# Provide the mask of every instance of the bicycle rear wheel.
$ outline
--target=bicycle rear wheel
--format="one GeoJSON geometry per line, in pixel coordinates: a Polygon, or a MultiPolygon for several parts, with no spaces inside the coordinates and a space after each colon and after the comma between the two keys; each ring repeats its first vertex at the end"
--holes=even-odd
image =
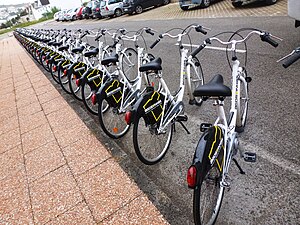
{"type": "Polygon", "coordinates": [[[224,187],[220,186],[221,178],[221,173],[217,167],[216,162],[207,173],[202,175],[199,185],[195,188],[194,192],[193,201],[193,209],[194,219],[195,225],[209,225],[214,224],[216,220],[221,207],[221,205],[224,193],[224,187]]]}
{"type": "Polygon", "coordinates": [[[172,138],[174,124],[170,124],[166,127],[165,132],[158,134],[157,129],[157,123],[153,124],[146,124],[145,120],[141,115],[137,115],[134,120],[133,133],[133,140],[135,152],[138,157],[144,164],[149,165],[153,165],[161,161],[167,152],[169,148],[172,138]]]}
{"type": "Polygon", "coordinates": [[[92,90],[92,89],[88,83],[87,82],[83,82],[82,84],[82,88],[81,89],[83,102],[86,107],[88,110],[90,112],[95,115],[99,114],[98,113],[98,103],[93,104],[92,99],[92,95],[96,93],[96,90],[92,90]]]}
{"type": "Polygon", "coordinates": [[[80,78],[78,77],[73,73],[72,74],[68,74],[68,79],[69,83],[68,81],[70,91],[75,98],[80,101],[82,101],[81,86],[77,86],[76,81],[76,80],[80,78]]]}
{"type": "Polygon", "coordinates": [[[58,78],[58,69],[57,65],[54,64],[54,60],[52,61],[51,61],[49,66],[51,75],[53,79],[56,83],[59,83],[60,82],[58,78]]]}
{"type": "Polygon", "coordinates": [[[236,128],[236,132],[240,133],[244,131],[244,130],[246,123],[248,111],[248,104],[249,100],[248,93],[248,84],[246,80],[247,74],[245,69],[241,74],[240,72],[240,76],[237,82],[238,82],[238,90],[240,91],[237,91],[237,103],[236,101],[237,107],[237,111],[236,128]]]}
{"type": "Polygon", "coordinates": [[[127,124],[124,118],[125,113],[119,113],[119,111],[118,107],[114,107],[110,106],[106,98],[104,97],[99,97],[98,102],[98,114],[100,125],[104,132],[110,137],[114,139],[117,139],[122,137],[129,131],[130,125],[127,125],[127,124]]]}

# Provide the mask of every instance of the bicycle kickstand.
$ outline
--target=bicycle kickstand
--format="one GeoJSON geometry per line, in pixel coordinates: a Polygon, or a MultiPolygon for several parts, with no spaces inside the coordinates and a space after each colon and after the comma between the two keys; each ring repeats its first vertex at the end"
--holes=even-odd
{"type": "Polygon", "coordinates": [[[238,168],[241,174],[245,174],[245,173],[241,167],[238,163],[236,159],[234,158],[232,159],[235,164],[238,168]]]}
{"type": "MultiPolygon", "coordinates": [[[[179,122],[179,123],[184,129],[187,133],[187,134],[191,134],[187,128],[183,123],[182,121],[187,121],[187,119],[188,119],[186,115],[178,115],[175,120],[177,121],[175,122],[179,122]]],[[[175,125],[174,127],[174,132],[175,130],[175,125]]]]}

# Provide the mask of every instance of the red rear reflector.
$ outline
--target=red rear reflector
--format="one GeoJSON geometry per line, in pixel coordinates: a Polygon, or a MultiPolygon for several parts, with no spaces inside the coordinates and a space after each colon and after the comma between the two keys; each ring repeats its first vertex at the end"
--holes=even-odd
{"type": "Polygon", "coordinates": [[[128,126],[129,124],[130,126],[131,120],[131,112],[129,111],[125,113],[125,120],[128,126]]]}
{"type": "Polygon", "coordinates": [[[187,176],[187,180],[188,186],[189,188],[193,188],[193,190],[196,186],[197,182],[197,170],[195,166],[191,166],[188,170],[187,176]]]}
{"type": "Polygon", "coordinates": [[[42,59],[45,60],[46,56],[43,56],[42,59]]]}
{"type": "Polygon", "coordinates": [[[65,69],[63,73],[65,74],[63,75],[67,75],[67,70],[65,69]]]}
{"type": "Polygon", "coordinates": [[[56,72],[57,70],[57,68],[54,64],[53,68],[53,72],[56,72]]]}
{"type": "Polygon", "coordinates": [[[91,97],[92,104],[95,105],[96,105],[97,101],[97,98],[95,93],[93,93],[91,97]]]}
{"type": "Polygon", "coordinates": [[[49,64],[49,60],[47,58],[46,63],[47,64],[49,64]]]}
{"type": "Polygon", "coordinates": [[[76,81],[75,82],[78,87],[80,86],[80,79],[76,79],[76,81]]]}

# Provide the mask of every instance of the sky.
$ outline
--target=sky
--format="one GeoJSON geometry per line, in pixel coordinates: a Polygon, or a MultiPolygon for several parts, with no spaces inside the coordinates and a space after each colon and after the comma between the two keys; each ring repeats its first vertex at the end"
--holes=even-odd
{"type": "Polygon", "coordinates": [[[27,3],[32,2],[35,0],[0,0],[0,5],[7,5],[14,4],[27,3]]]}

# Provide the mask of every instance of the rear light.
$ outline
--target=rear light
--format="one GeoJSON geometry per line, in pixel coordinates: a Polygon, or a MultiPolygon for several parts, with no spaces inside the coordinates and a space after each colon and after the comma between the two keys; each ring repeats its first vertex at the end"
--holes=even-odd
{"type": "Polygon", "coordinates": [[[79,87],[81,83],[80,80],[81,79],[76,79],[75,84],[76,82],[77,87],[79,87]]]}
{"type": "Polygon", "coordinates": [[[65,74],[63,75],[67,75],[67,70],[65,69],[63,73],[65,74]]]}
{"type": "Polygon", "coordinates": [[[46,63],[47,64],[49,64],[49,60],[47,58],[46,63]]]}
{"type": "Polygon", "coordinates": [[[105,10],[109,11],[108,7],[106,7],[105,10]]]}
{"type": "Polygon", "coordinates": [[[57,70],[57,68],[55,64],[52,69],[53,69],[53,72],[56,72],[57,70]]]}
{"type": "Polygon", "coordinates": [[[187,175],[187,179],[188,187],[194,189],[196,187],[197,181],[197,170],[195,166],[193,164],[188,170],[187,175]]]}
{"type": "Polygon", "coordinates": [[[128,126],[129,125],[131,124],[131,112],[129,111],[125,113],[125,120],[128,126]]]}
{"type": "Polygon", "coordinates": [[[97,101],[97,97],[95,93],[93,93],[91,97],[92,104],[95,105],[96,105],[97,101]]]}
{"type": "Polygon", "coordinates": [[[96,11],[99,11],[101,9],[97,8],[96,7],[96,11]]]}

